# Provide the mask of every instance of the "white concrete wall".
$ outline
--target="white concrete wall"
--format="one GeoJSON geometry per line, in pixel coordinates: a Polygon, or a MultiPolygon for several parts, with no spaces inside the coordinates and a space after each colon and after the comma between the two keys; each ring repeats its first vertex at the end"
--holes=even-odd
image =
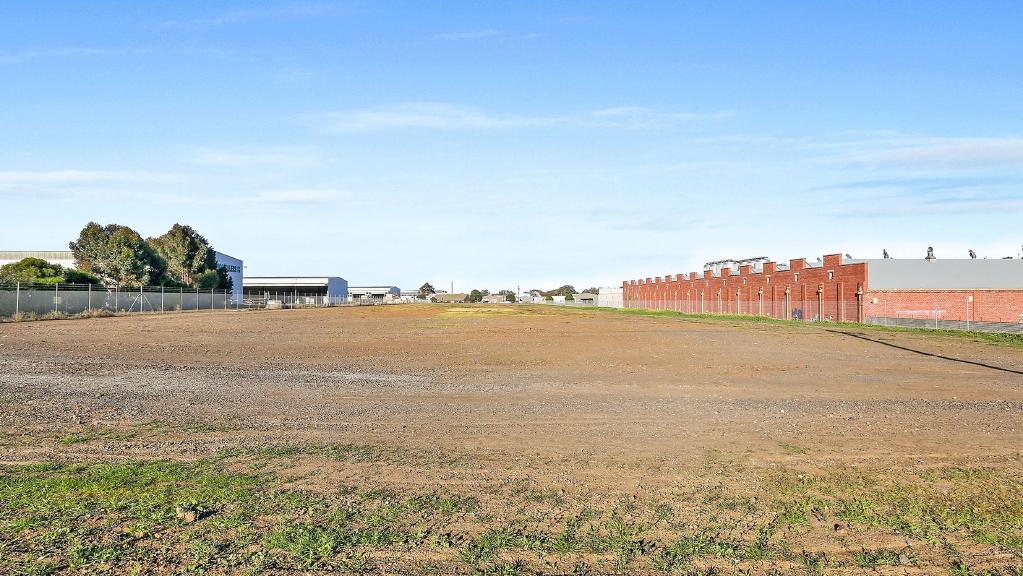
{"type": "Polygon", "coordinates": [[[623,287],[601,287],[598,292],[597,305],[603,307],[609,307],[620,308],[624,307],[623,298],[623,287]]]}

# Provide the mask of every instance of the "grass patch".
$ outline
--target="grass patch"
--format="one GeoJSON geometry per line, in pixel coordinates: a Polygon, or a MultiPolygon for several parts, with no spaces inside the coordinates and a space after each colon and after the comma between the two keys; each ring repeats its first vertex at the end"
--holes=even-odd
{"type": "Polygon", "coordinates": [[[187,463],[159,461],[84,465],[47,464],[0,467],[0,573],[183,573],[430,572],[488,574],[587,573],[709,574],[724,564],[743,574],[793,566],[808,574],[821,574],[835,566],[874,569],[896,566],[959,568],[971,573],[970,562],[980,560],[988,573],[1020,574],[1008,571],[1022,560],[1023,495],[1019,480],[1010,474],[986,469],[946,468],[892,480],[889,474],[848,469],[813,477],[784,471],[768,477],[756,501],[738,493],[723,499],[680,495],[672,515],[666,502],[609,503],[609,509],[580,508],[570,502],[525,502],[512,490],[488,495],[487,503],[471,495],[344,487],[327,494],[280,488],[285,480],[270,475],[225,472],[221,459],[187,463]],[[791,550],[786,538],[813,532],[814,540],[833,538],[831,526],[838,523],[857,533],[900,535],[915,544],[905,548],[862,548],[845,551],[791,550]],[[1001,572],[991,572],[991,551],[1016,554],[1001,572]]]}
{"type": "Polygon", "coordinates": [[[135,430],[122,430],[90,426],[79,431],[66,434],[58,438],[59,443],[66,446],[90,442],[96,440],[116,440],[121,441],[134,439],[139,436],[139,431],[135,430]]]}
{"type": "Polygon", "coordinates": [[[809,449],[804,447],[793,444],[787,443],[781,443],[781,447],[786,453],[791,454],[801,454],[801,455],[809,453],[809,449]]]}
{"type": "Polygon", "coordinates": [[[957,330],[898,327],[846,322],[810,322],[798,320],[786,320],[754,315],[716,314],[694,314],[663,310],[655,310],[631,308],[587,307],[575,309],[565,308],[574,312],[598,311],[637,316],[664,317],[701,321],[767,325],[781,325],[805,328],[846,328],[879,333],[900,333],[926,335],[932,337],[947,337],[965,339],[978,342],[1023,348],[1023,334],[980,332],[957,330]]]}

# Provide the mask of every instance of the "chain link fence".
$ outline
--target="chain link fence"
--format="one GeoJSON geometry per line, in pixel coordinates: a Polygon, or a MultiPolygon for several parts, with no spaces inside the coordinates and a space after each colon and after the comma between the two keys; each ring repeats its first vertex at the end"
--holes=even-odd
{"type": "Polygon", "coordinates": [[[775,300],[767,298],[752,300],[726,299],[715,294],[703,298],[625,299],[625,307],[671,311],[689,314],[740,315],[762,316],[777,319],[813,322],[859,322],[896,327],[964,330],[1023,334],[1023,310],[1008,314],[1010,321],[994,321],[982,312],[976,312],[965,298],[962,304],[954,308],[944,300],[918,302],[911,306],[894,299],[890,302],[884,298],[873,298],[868,303],[855,300],[824,300],[811,296],[805,299],[792,295],[785,295],[775,300]]]}
{"type": "Polygon", "coordinates": [[[246,294],[244,298],[234,297],[230,290],[153,287],[149,286],[136,288],[112,287],[84,284],[15,284],[0,286],[0,320],[24,320],[107,314],[120,314],[275,308],[296,308],[376,304],[372,301],[352,301],[345,297],[296,292],[253,295],[246,294]]]}

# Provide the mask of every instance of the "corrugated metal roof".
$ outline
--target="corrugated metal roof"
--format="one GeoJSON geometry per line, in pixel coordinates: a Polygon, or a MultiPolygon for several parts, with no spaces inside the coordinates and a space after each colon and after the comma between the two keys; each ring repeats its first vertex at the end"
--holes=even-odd
{"type": "Polygon", "coordinates": [[[1015,259],[938,259],[932,260],[918,259],[868,259],[868,287],[875,290],[916,289],[1023,289],[1023,260],[1015,259]]]}

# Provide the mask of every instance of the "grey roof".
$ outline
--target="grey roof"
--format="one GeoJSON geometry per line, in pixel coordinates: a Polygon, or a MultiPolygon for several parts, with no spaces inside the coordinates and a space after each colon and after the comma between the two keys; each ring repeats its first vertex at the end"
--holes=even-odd
{"type": "Polygon", "coordinates": [[[1023,289],[1023,260],[981,259],[937,259],[928,261],[924,259],[868,259],[868,288],[878,290],[913,289],[1023,289]]]}

